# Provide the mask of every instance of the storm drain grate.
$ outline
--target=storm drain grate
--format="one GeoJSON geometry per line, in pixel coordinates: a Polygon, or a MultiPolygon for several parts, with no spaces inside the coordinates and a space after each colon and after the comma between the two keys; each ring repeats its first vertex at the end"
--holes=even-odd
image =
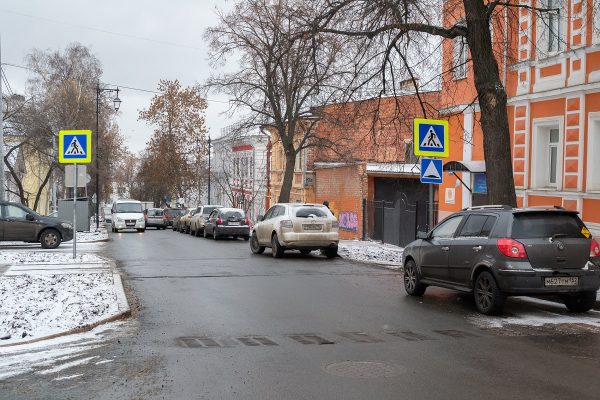
{"type": "Polygon", "coordinates": [[[433,332],[454,338],[479,337],[476,335],[471,333],[465,332],[458,330],[434,330],[433,332]]]}
{"type": "Polygon", "coordinates": [[[337,335],[341,336],[354,342],[359,343],[379,343],[384,341],[372,336],[364,332],[338,332],[337,335]]]}
{"type": "Polygon", "coordinates": [[[400,331],[391,330],[387,331],[384,331],[384,333],[404,339],[410,341],[417,341],[432,340],[432,338],[423,334],[417,333],[410,331],[400,331]]]}
{"type": "Polygon", "coordinates": [[[222,347],[221,344],[214,339],[209,337],[182,337],[176,339],[178,343],[181,347],[192,348],[211,348],[222,347]]]}
{"type": "Polygon", "coordinates": [[[324,338],[315,334],[293,334],[289,335],[286,335],[290,338],[302,344],[309,345],[318,345],[335,344],[335,342],[324,338]]]}
{"type": "Polygon", "coordinates": [[[260,345],[269,346],[277,346],[278,344],[266,336],[246,336],[244,337],[237,337],[236,339],[243,344],[247,346],[262,346],[260,345]]]}

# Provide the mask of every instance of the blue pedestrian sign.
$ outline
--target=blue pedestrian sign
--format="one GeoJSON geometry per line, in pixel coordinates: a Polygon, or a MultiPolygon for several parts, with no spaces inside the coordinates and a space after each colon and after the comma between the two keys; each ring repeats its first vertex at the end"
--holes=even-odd
{"type": "Polygon", "coordinates": [[[58,150],[59,162],[63,164],[84,164],[91,163],[91,131],[87,130],[63,130],[59,132],[59,148],[58,150]]]}
{"type": "Polygon", "coordinates": [[[435,157],[449,157],[449,142],[448,121],[442,120],[418,119],[414,119],[414,154],[418,156],[435,157]]]}
{"type": "Polygon", "coordinates": [[[443,159],[437,159],[421,158],[421,165],[420,182],[428,184],[443,184],[443,174],[442,170],[443,166],[443,159]]]}

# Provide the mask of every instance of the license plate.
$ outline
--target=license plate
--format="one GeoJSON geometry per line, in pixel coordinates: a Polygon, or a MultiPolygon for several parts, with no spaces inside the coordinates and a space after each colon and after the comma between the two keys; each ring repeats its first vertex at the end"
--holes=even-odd
{"type": "Polygon", "coordinates": [[[135,224],[131,224],[130,223],[126,224],[127,227],[131,227],[135,226],[135,224]]]}
{"type": "Polygon", "coordinates": [[[240,222],[229,222],[228,225],[233,226],[239,226],[240,224],[240,222]]]}
{"type": "Polygon", "coordinates": [[[546,277],[545,280],[545,286],[578,286],[578,277],[546,277]]]}
{"type": "Polygon", "coordinates": [[[322,225],[320,224],[312,224],[308,225],[303,225],[304,230],[311,231],[318,231],[322,230],[322,225]]]}

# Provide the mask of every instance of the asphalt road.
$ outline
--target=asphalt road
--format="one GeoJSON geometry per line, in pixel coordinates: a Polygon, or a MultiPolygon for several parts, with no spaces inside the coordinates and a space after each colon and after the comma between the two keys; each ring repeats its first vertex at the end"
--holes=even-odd
{"type": "MultiPolygon", "coordinates": [[[[522,328],[482,329],[471,298],[450,291],[430,288],[422,300],[405,296],[400,273],[337,258],[333,260],[291,253],[281,260],[272,259],[269,249],[262,256],[251,255],[247,241],[200,239],[171,231],[147,230],[144,234],[134,233],[111,234],[112,242],[106,247],[125,275],[136,312],[122,333],[114,331],[103,346],[89,349],[83,356],[101,357],[112,362],[76,366],[77,378],[57,381],[53,375],[23,375],[0,383],[0,399],[348,399],[566,399],[596,399],[600,397],[600,334],[588,327],[522,328]]],[[[514,301],[508,304],[507,313],[553,313],[514,301]]]]}

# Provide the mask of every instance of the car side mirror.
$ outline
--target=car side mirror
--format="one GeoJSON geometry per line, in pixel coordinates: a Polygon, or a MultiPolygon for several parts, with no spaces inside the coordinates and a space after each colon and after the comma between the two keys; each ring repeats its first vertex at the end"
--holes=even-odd
{"type": "Polygon", "coordinates": [[[262,215],[258,215],[257,220],[258,221],[260,222],[264,220],[264,216],[262,215]]]}
{"type": "Polygon", "coordinates": [[[425,231],[417,231],[417,236],[416,234],[417,239],[427,240],[429,236],[428,237],[428,233],[425,231]]]}
{"type": "Polygon", "coordinates": [[[26,214],[26,217],[25,217],[27,221],[35,221],[35,219],[34,215],[30,214],[26,214]]]}

